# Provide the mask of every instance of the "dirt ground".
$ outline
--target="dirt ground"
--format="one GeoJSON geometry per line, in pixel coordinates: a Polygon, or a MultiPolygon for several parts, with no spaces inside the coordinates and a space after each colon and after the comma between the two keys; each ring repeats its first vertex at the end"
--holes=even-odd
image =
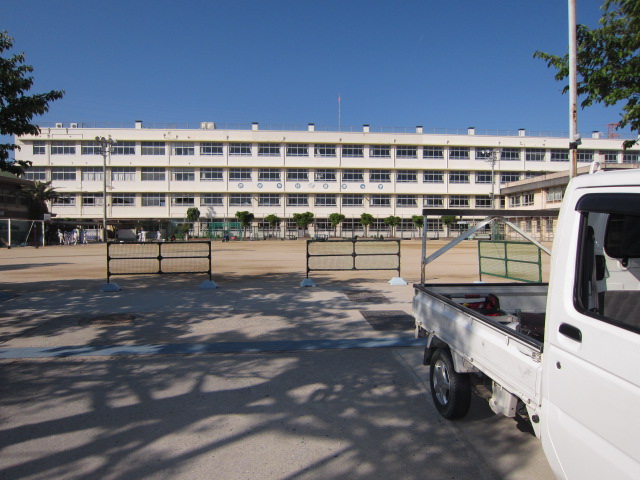
{"type": "MultiPolygon", "coordinates": [[[[102,243],[89,245],[49,246],[40,248],[24,247],[0,250],[0,282],[4,291],[24,288],[24,283],[37,290],[55,286],[55,282],[70,282],[81,289],[106,280],[106,247],[102,243]]],[[[217,283],[240,279],[246,276],[274,277],[284,274],[293,275],[298,273],[301,282],[306,275],[306,241],[301,240],[272,241],[216,242],[212,244],[212,278],[217,283]]],[[[426,267],[426,282],[449,283],[472,282],[478,280],[477,241],[464,241],[426,267]]],[[[422,245],[420,240],[403,240],[401,244],[401,277],[410,284],[420,282],[420,261],[422,245]]],[[[363,280],[381,281],[397,276],[396,271],[346,271],[326,272],[310,272],[311,279],[346,280],[356,277],[363,280]]],[[[157,281],[157,275],[113,277],[111,282],[141,284],[157,281]]],[[[447,243],[443,240],[429,240],[427,244],[427,257],[447,243]]],[[[543,253],[543,281],[548,279],[549,256],[543,253]]],[[[489,282],[503,281],[485,275],[482,281],[489,282]]]]}

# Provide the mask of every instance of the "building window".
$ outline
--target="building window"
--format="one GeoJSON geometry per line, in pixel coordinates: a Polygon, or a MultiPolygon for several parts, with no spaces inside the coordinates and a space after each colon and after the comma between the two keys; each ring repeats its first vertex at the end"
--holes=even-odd
{"type": "Polygon", "coordinates": [[[518,148],[503,148],[500,155],[500,160],[505,161],[519,161],[520,159],[520,149],[518,148]]]}
{"type": "Polygon", "coordinates": [[[449,158],[453,160],[468,160],[470,157],[470,147],[450,147],[449,152],[449,158]]]}
{"type": "Polygon", "coordinates": [[[470,176],[468,171],[450,171],[449,174],[449,183],[454,184],[466,184],[470,183],[470,176]]]}
{"type": "Polygon", "coordinates": [[[92,207],[103,206],[103,197],[102,193],[88,193],[82,195],[82,205],[86,207],[92,207]]]}
{"type": "Polygon", "coordinates": [[[532,206],[534,203],[534,194],[532,193],[527,193],[522,195],[522,206],[532,206]]]}
{"type": "Polygon", "coordinates": [[[200,155],[223,155],[223,143],[205,142],[200,143],[200,155]]]}
{"type": "Polygon", "coordinates": [[[564,192],[562,188],[552,188],[546,191],[546,201],[549,202],[558,202],[562,201],[563,195],[564,192]]]}
{"type": "Polygon", "coordinates": [[[341,202],[343,207],[359,207],[363,205],[363,195],[359,194],[343,194],[342,197],[342,202],[341,202]]]}
{"type": "Polygon", "coordinates": [[[161,155],[165,155],[165,142],[141,142],[141,155],[155,155],[153,156],[161,155]]]}
{"type": "Polygon", "coordinates": [[[46,169],[42,167],[31,167],[25,171],[24,178],[28,180],[35,181],[46,182],[46,169]]]}
{"type": "Polygon", "coordinates": [[[278,194],[260,194],[258,200],[258,205],[261,206],[280,206],[280,195],[278,194]]]}
{"type": "Polygon", "coordinates": [[[204,193],[200,195],[200,206],[223,206],[223,198],[222,194],[216,193],[218,194],[212,193],[204,193]]]}
{"type": "Polygon", "coordinates": [[[441,146],[425,146],[423,150],[423,159],[444,159],[444,148],[441,146]]]}
{"type": "Polygon", "coordinates": [[[592,162],[594,157],[594,151],[592,150],[577,150],[577,161],[580,162],[592,162]]]}
{"type": "Polygon", "coordinates": [[[162,207],[166,206],[166,198],[165,194],[161,193],[143,193],[141,199],[141,203],[142,207],[162,207]]]}
{"type": "Polygon", "coordinates": [[[444,183],[444,172],[440,170],[426,170],[423,174],[423,183],[444,183]]]}
{"type": "Polygon", "coordinates": [[[165,181],[166,177],[166,173],[164,167],[143,167],[141,170],[141,181],[165,181]]]}
{"type": "Polygon", "coordinates": [[[501,184],[519,181],[521,176],[520,172],[501,172],[500,175],[500,182],[501,184]]]}
{"type": "Polygon", "coordinates": [[[408,146],[400,145],[396,147],[396,158],[417,158],[417,154],[418,148],[417,146],[408,146]]]}
{"type": "Polygon", "coordinates": [[[398,195],[396,199],[396,206],[400,208],[415,207],[417,206],[417,197],[414,195],[398,195]]]}
{"type": "Polygon", "coordinates": [[[52,181],[76,181],[76,168],[57,167],[53,167],[51,171],[51,177],[52,181]]]}
{"type": "Polygon", "coordinates": [[[414,170],[408,170],[404,171],[398,171],[396,175],[396,181],[399,183],[417,183],[417,172],[414,170]]]}
{"type": "Polygon", "coordinates": [[[234,193],[229,195],[229,206],[236,206],[251,207],[252,201],[251,194],[239,193],[234,193]]]}
{"type": "Polygon", "coordinates": [[[490,172],[477,171],[475,174],[475,183],[478,184],[491,184],[492,182],[492,173],[490,172]]]}
{"type": "Polygon", "coordinates": [[[355,157],[359,158],[364,156],[363,150],[363,146],[361,145],[343,145],[342,148],[342,156],[345,157],[355,157]]]}
{"type": "Polygon", "coordinates": [[[82,170],[82,181],[103,181],[103,167],[84,167],[82,170]]]}
{"type": "Polygon", "coordinates": [[[76,153],[76,149],[75,145],[69,142],[59,141],[54,141],[51,145],[51,155],[73,155],[76,153]]]}
{"type": "Polygon", "coordinates": [[[391,158],[390,149],[390,145],[372,145],[369,149],[369,157],[374,158],[391,158]]]}
{"type": "Polygon", "coordinates": [[[229,155],[234,156],[251,156],[252,152],[251,151],[251,143],[229,143],[229,155]]]}
{"type": "Polygon", "coordinates": [[[171,171],[171,181],[195,181],[195,172],[193,168],[172,168],[171,171]]]}
{"type": "Polygon", "coordinates": [[[639,152],[624,152],[623,155],[623,162],[621,163],[629,164],[634,163],[638,163],[639,156],[639,152]]]}
{"type": "Polygon", "coordinates": [[[568,162],[569,160],[569,152],[568,150],[556,149],[552,149],[550,152],[550,158],[551,162],[568,162]]]}
{"type": "Polygon", "coordinates": [[[200,168],[200,181],[223,181],[223,170],[220,168],[200,168]]]}
{"type": "Polygon", "coordinates": [[[135,167],[113,167],[111,171],[111,177],[112,181],[128,181],[132,182],[136,180],[136,172],[135,167]]]}
{"type": "Polygon", "coordinates": [[[287,194],[287,206],[300,206],[298,207],[305,206],[309,206],[309,198],[308,194],[287,194]]]}
{"type": "Polygon", "coordinates": [[[521,197],[518,195],[513,196],[509,197],[509,204],[510,208],[520,207],[521,205],[521,197]]]}
{"type": "Polygon", "coordinates": [[[101,155],[102,151],[101,145],[99,143],[95,142],[82,142],[81,145],[81,155],[101,155]]]}
{"type": "Polygon", "coordinates": [[[308,169],[293,169],[288,169],[286,172],[286,177],[287,181],[298,182],[308,182],[308,169]]]}
{"type": "Polygon", "coordinates": [[[129,193],[121,193],[117,194],[112,194],[112,206],[129,207],[135,207],[135,194],[129,193]]]}
{"type": "Polygon", "coordinates": [[[171,194],[171,206],[195,206],[195,195],[193,194],[179,193],[171,194]]]}
{"type": "Polygon", "coordinates": [[[470,205],[469,196],[465,195],[451,195],[449,198],[449,207],[454,208],[469,208],[470,205]]]}
{"type": "Polygon", "coordinates": [[[492,206],[491,197],[489,196],[477,196],[479,195],[475,196],[475,208],[491,208],[492,206]]]}
{"type": "Polygon", "coordinates": [[[545,175],[545,172],[540,172],[526,171],[525,174],[525,179],[535,178],[536,177],[540,176],[545,175]]]}
{"type": "Polygon", "coordinates": [[[315,194],[315,207],[334,207],[337,205],[336,200],[336,194],[315,194]]]}
{"type": "Polygon", "coordinates": [[[391,183],[391,174],[389,170],[371,170],[369,174],[369,179],[371,183],[391,183]]]}
{"type": "Polygon", "coordinates": [[[195,154],[195,144],[188,142],[177,142],[172,144],[172,154],[178,156],[191,156],[195,154]]]}
{"type": "Polygon", "coordinates": [[[276,144],[270,144],[268,143],[266,144],[263,143],[258,145],[258,156],[280,156],[280,146],[276,144]]]}
{"type": "Polygon", "coordinates": [[[290,144],[286,146],[286,156],[290,156],[307,157],[308,155],[308,145],[304,144],[290,144]]]}
{"type": "Polygon", "coordinates": [[[527,148],[525,151],[525,159],[526,161],[530,161],[541,162],[545,160],[545,149],[527,148]]]}
{"type": "Polygon", "coordinates": [[[375,194],[371,196],[370,202],[370,206],[378,208],[389,207],[391,206],[391,200],[390,195],[379,195],[375,194]]]}
{"type": "Polygon", "coordinates": [[[315,173],[315,181],[324,182],[336,182],[336,170],[332,169],[318,169],[315,173]]]}
{"type": "Polygon", "coordinates": [[[605,151],[600,153],[604,156],[604,159],[605,163],[618,163],[618,152],[616,151],[605,151]]]}
{"type": "Polygon", "coordinates": [[[75,194],[59,194],[54,200],[53,198],[52,204],[55,206],[75,206],[76,204],[76,198],[75,194]]]}
{"type": "Polygon", "coordinates": [[[276,169],[259,169],[258,176],[258,181],[281,181],[281,174],[280,170],[276,169]]]}
{"type": "Polygon", "coordinates": [[[423,205],[424,207],[433,208],[442,208],[444,205],[443,196],[439,195],[425,195],[423,201],[423,205]]]}
{"type": "Polygon", "coordinates": [[[247,168],[233,168],[229,170],[229,181],[251,181],[251,169],[247,168]]]}
{"type": "Polygon", "coordinates": [[[364,175],[363,170],[357,170],[347,169],[342,171],[342,182],[364,182],[364,175]]]}
{"type": "Polygon", "coordinates": [[[44,141],[35,141],[34,140],[32,149],[33,155],[42,155],[46,154],[46,142],[44,141]]]}
{"type": "Polygon", "coordinates": [[[135,155],[135,142],[129,141],[123,141],[121,142],[117,142],[112,148],[112,155],[135,155]]]}
{"type": "Polygon", "coordinates": [[[316,144],[315,147],[315,157],[336,157],[336,146],[332,144],[316,144]]]}

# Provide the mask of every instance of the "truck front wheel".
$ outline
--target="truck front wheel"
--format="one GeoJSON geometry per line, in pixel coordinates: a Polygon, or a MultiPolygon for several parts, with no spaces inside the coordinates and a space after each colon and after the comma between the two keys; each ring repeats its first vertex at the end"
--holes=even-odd
{"type": "Polygon", "coordinates": [[[430,365],[430,382],[432,397],[437,410],[444,418],[453,419],[464,417],[470,408],[471,396],[471,387],[468,375],[455,372],[453,362],[451,355],[447,349],[438,348],[433,355],[430,365]]]}

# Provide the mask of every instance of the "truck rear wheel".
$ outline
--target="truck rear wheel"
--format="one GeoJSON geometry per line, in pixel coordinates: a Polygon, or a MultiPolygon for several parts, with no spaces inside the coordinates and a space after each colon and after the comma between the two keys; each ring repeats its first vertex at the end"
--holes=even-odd
{"type": "Polygon", "coordinates": [[[464,417],[470,408],[471,396],[471,387],[468,375],[455,372],[452,358],[450,353],[447,349],[438,348],[433,355],[430,365],[430,382],[432,397],[437,410],[444,418],[453,419],[464,417]]]}

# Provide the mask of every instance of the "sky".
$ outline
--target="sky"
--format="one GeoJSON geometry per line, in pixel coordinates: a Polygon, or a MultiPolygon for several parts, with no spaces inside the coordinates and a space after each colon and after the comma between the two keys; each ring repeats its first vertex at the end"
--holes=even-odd
{"type": "MultiPolygon", "coordinates": [[[[303,128],[309,123],[332,129],[371,125],[371,130],[422,125],[427,133],[432,129],[465,129],[472,126],[479,131],[508,131],[569,132],[569,98],[544,61],[532,57],[536,50],[565,55],[568,43],[568,9],[566,0],[211,0],[109,0],[1,0],[0,5],[0,27],[14,38],[14,52],[25,52],[25,63],[34,66],[32,94],[57,89],[67,92],[36,123],[68,122],[131,125],[139,119],[146,125],[163,123],[200,125],[204,120],[223,125],[259,123],[262,130],[271,127],[303,128]]],[[[620,109],[594,106],[578,112],[578,130],[585,135],[595,130],[607,132],[607,124],[619,121],[620,109]]],[[[577,21],[595,28],[601,15],[602,0],[577,0],[577,21]]]]}

